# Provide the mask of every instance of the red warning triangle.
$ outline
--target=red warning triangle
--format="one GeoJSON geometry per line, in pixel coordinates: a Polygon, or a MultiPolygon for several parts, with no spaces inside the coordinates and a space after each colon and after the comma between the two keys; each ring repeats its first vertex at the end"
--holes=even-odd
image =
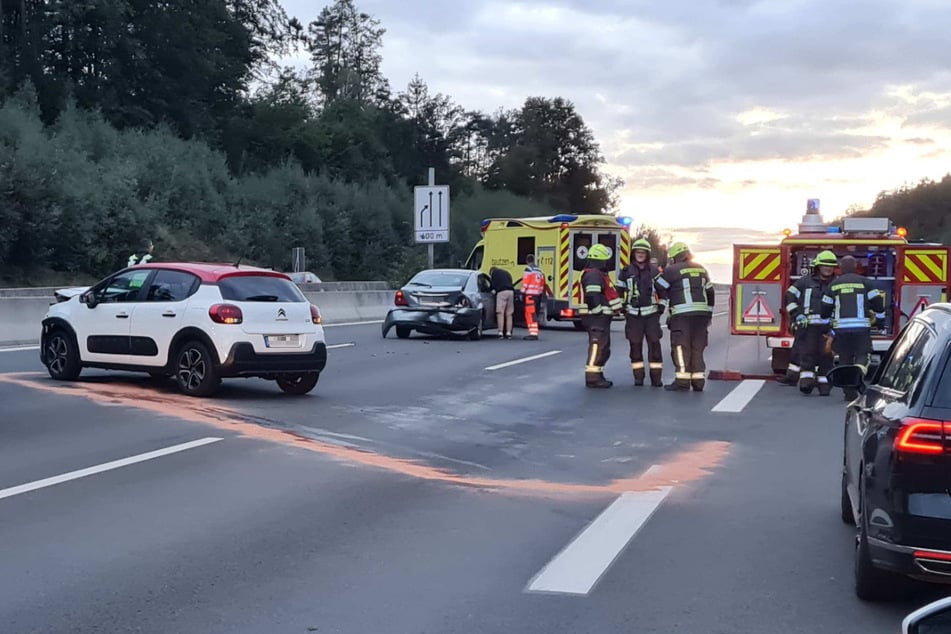
{"type": "Polygon", "coordinates": [[[928,296],[920,296],[919,300],[909,314],[908,317],[909,320],[913,318],[920,310],[924,310],[929,304],[929,300],[928,296]]]}
{"type": "Polygon", "coordinates": [[[744,323],[771,323],[775,321],[775,316],[761,295],[757,295],[744,312],[742,318],[744,323]]]}

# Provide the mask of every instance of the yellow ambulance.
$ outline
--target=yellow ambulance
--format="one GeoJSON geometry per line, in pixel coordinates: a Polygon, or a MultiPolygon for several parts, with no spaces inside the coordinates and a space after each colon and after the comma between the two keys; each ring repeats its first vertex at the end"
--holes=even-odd
{"type": "MultiPolygon", "coordinates": [[[[509,271],[518,290],[528,254],[534,254],[537,265],[544,273],[547,282],[546,299],[538,309],[537,320],[541,323],[552,320],[573,322],[576,328],[581,329],[580,314],[582,295],[580,280],[586,261],[588,249],[594,244],[606,245],[612,252],[610,277],[615,282],[620,271],[629,264],[631,240],[631,218],[608,215],[559,214],[549,217],[515,218],[488,218],[481,222],[482,239],[475,245],[466,263],[466,268],[488,274],[491,268],[498,267],[509,271]]],[[[520,304],[516,311],[516,317],[521,318],[520,304]]]]}

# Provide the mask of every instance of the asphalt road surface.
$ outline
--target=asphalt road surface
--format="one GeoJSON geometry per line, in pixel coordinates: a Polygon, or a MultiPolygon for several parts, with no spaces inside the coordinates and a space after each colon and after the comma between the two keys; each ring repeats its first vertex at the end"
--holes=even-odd
{"type": "MultiPolygon", "coordinates": [[[[597,632],[769,633],[898,632],[902,615],[938,596],[928,591],[909,603],[875,606],[855,599],[851,583],[853,531],[837,518],[843,398],[808,397],[770,382],[709,381],[704,393],[672,393],[633,385],[623,335],[618,329],[606,374],[616,382],[613,390],[584,389],[585,335],[568,328],[542,330],[540,341],[504,340],[381,339],[379,323],[328,328],[330,362],[314,393],[290,398],[264,380],[230,380],[213,400],[179,397],[170,383],[129,374],[88,371],[73,385],[49,381],[33,349],[0,352],[0,632],[366,633],[597,632]]],[[[753,338],[730,338],[724,315],[716,316],[707,358],[710,369],[768,370],[767,352],[753,338]]]]}

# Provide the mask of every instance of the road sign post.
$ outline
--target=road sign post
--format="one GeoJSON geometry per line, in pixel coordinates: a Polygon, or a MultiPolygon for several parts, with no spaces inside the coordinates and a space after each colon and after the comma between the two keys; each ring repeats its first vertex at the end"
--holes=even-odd
{"type": "Polygon", "coordinates": [[[428,245],[428,268],[434,268],[434,243],[449,242],[449,216],[450,206],[449,185],[435,185],[435,168],[428,168],[428,185],[414,187],[414,231],[416,243],[424,243],[428,245]]]}

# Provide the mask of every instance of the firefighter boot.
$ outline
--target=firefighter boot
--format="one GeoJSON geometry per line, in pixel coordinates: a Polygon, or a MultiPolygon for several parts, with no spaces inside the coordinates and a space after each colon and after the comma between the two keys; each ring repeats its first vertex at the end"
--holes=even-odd
{"type": "Polygon", "coordinates": [[[605,378],[602,372],[586,372],[585,376],[586,388],[600,388],[604,389],[612,387],[613,383],[605,378]]]}
{"type": "Polygon", "coordinates": [[[672,383],[664,386],[665,391],[690,391],[690,386],[689,382],[685,382],[676,380],[672,383]]]}
{"type": "Polygon", "coordinates": [[[810,395],[816,386],[816,382],[814,377],[805,375],[800,377],[799,386],[799,390],[805,395],[810,395]]]}
{"type": "Polygon", "coordinates": [[[820,396],[830,396],[832,387],[831,385],[825,377],[820,377],[818,384],[818,392],[820,396]]]}
{"type": "Polygon", "coordinates": [[[662,374],[662,369],[651,368],[650,372],[650,376],[651,382],[652,387],[663,387],[662,374]]]}
{"type": "Polygon", "coordinates": [[[641,363],[632,363],[632,367],[634,379],[635,386],[641,386],[644,384],[645,376],[645,372],[642,361],[641,363]]]}
{"type": "Polygon", "coordinates": [[[798,373],[794,372],[790,370],[787,370],[784,376],[777,379],[777,382],[782,385],[789,386],[794,386],[798,384],[799,380],[798,373]]]}

